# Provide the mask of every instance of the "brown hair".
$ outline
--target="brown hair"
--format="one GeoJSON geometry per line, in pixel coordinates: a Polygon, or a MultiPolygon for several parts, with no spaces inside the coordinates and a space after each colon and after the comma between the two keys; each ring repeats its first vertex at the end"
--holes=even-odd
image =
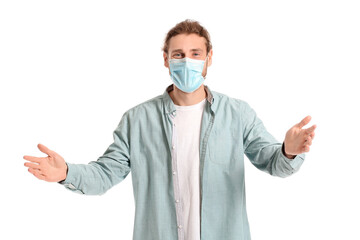
{"type": "Polygon", "coordinates": [[[212,45],[210,40],[210,36],[207,30],[196,21],[188,19],[186,19],[186,20],[179,23],[175,26],[167,33],[162,50],[166,53],[168,53],[169,43],[171,38],[179,34],[184,34],[182,33],[189,34],[194,33],[200,36],[205,38],[206,42],[207,53],[212,49],[212,45]]]}

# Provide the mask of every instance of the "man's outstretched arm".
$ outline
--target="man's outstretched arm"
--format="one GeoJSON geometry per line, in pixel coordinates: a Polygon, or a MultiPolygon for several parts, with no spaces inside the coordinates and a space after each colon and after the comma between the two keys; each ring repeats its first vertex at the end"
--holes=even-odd
{"type": "Polygon", "coordinates": [[[40,151],[48,155],[47,157],[42,157],[24,156],[24,159],[30,161],[23,164],[30,169],[27,170],[39,179],[51,182],[58,182],[63,185],[68,189],[75,192],[92,195],[100,195],[104,193],[113,186],[122,181],[127,176],[130,171],[130,157],[128,133],[129,133],[129,126],[127,117],[123,116],[117,128],[113,133],[114,141],[107,149],[103,155],[96,161],[92,161],[87,164],[73,164],[66,162],[60,155],[41,144],[37,145],[40,151]]]}
{"type": "Polygon", "coordinates": [[[307,129],[302,129],[312,118],[309,116],[303,119],[300,123],[296,124],[286,132],[285,140],[281,143],[279,142],[267,131],[262,122],[257,116],[254,110],[246,103],[243,106],[243,110],[242,114],[243,118],[243,125],[244,147],[245,153],[251,162],[259,169],[275,176],[286,177],[298,171],[305,158],[305,154],[303,153],[310,151],[310,146],[315,135],[316,124],[307,129]]]}

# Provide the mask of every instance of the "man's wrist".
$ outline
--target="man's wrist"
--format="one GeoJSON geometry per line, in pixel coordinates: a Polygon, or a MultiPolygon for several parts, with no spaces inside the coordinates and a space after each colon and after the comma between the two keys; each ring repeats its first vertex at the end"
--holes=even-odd
{"type": "Polygon", "coordinates": [[[65,164],[66,166],[65,175],[63,179],[64,180],[58,181],[58,183],[62,183],[66,180],[68,172],[68,166],[66,162],[65,164]]]}
{"type": "Polygon", "coordinates": [[[293,159],[297,156],[295,155],[291,155],[286,153],[285,150],[285,142],[283,142],[282,147],[282,152],[286,158],[287,157],[289,159],[293,159]]]}

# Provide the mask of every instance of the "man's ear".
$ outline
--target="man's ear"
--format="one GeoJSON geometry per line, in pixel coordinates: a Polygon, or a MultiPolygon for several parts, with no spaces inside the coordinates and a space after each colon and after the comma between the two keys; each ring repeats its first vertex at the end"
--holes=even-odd
{"type": "Polygon", "coordinates": [[[213,50],[211,49],[208,54],[208,61],[207,65],[208,67],[211,66],[212,62],[213,50]]]}
{"type": "Polygon", "coordinates": [[[165,67],[169,68],[168,59],[168,57],[166,53],[164,52],[163,51],[164,65],[165,67]]]}

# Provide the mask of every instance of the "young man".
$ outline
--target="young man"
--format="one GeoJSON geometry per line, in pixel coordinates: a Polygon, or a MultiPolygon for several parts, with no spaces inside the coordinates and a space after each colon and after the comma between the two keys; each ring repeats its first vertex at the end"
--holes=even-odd
{"type": "Polygon", "coordinates": [[[24,156],[27,161],[25,165],[37,178],[51,182],[59,182],[70,190],[84,194],[102,194],[125,178],[131,169],[136,211],[133,239],[137,240],[154,239],[158,240],[185,239],[197,240],[201,239],[212,240],[251,239],[246,210],[244,168],[244,153],[258,169],[275,176],[285,177],[297,172],[304,160],[304,153],[308,151],[314,137],[315,125],[307,129],[301,129],[311,120],[310,115],[287,131],[284,143],[279,143],[266,129],[252,108],[245,102],[211,90],[203,84],[207,71],[207,67],[211,65],[213,52],[208,32],[198,22],[187,20],[179,23],[167,34],[163,49],[164,65],[168,68],[173,84],[167,87],[164,93],[125,112],[118,126],[113,133],[114,141],[98,160],[85,164],[76,164],[66,163],[60,155],[39,143],[38,148],[49,156],[44,158],[24,156]]]}

